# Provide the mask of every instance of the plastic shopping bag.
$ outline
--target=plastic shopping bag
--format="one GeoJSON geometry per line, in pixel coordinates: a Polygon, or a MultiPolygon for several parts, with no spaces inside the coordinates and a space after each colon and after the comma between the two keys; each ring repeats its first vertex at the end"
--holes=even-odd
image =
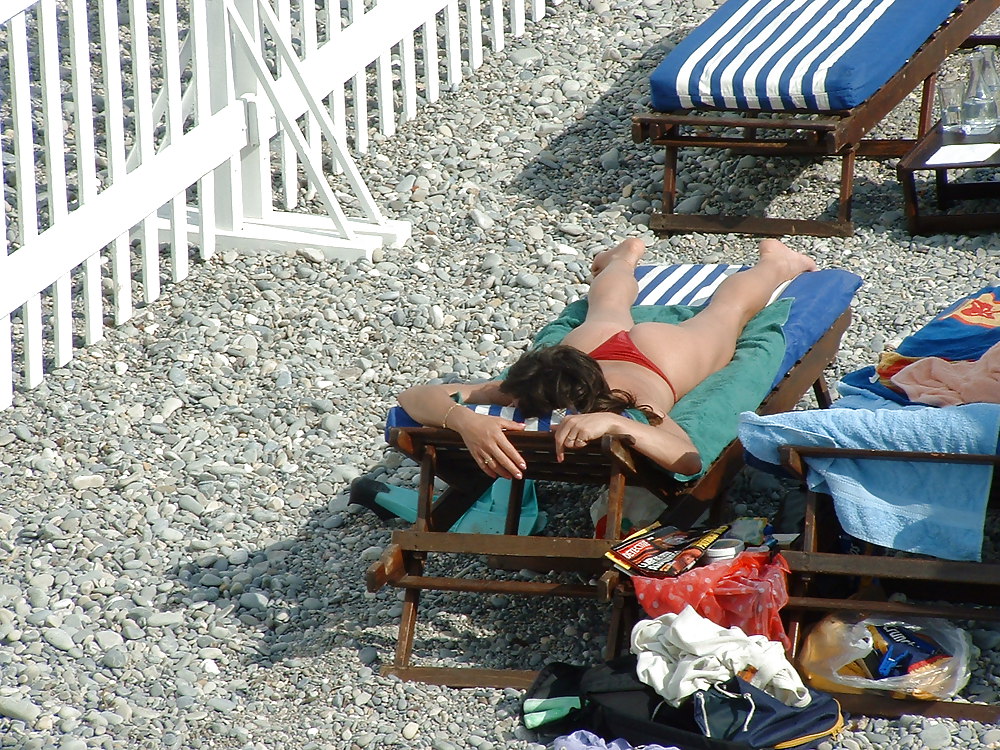
{"type": "Polygon", "coordinates": [[[907,697],[931,700],[950,698],[959,692],[969,680],[970,639],[967,633],[945,620],[910,618],[905,621],[872,617],[859,619],[830,614],[815,625],[805,639],[799,658],[800,670],[808,683],[822,690],[851,693],[887,692],[896,697],[907,697]]]}
{"type": "Polygon", "coordinates": [[[633,576],[632,581],[638,601],[649,616],[654,618],[667,613],[679,613],[689,604],[700,615],[723,627],[738,627],[748,635],[764,635],[770,640],[779,641],[788,649],[790,643],[780,617],[780,610],[788,601],[787,580],[788,564],[780,554],[772,556],[770,552],[745,551],[735,558],[695,568],[674,578],[653,578],[633,576]]]}
{"type": "MultiPolygon", "coordinates": [[[[624,490],[622,522],[620,532],[622,536],[626,536],[653,523],[664,511],[664,502],[648,490],[640,486],[627,485],[624,490]]],[[[603,488],[589,510],[595,529],[595,538],[604,538],[607,520],[608,506],[608,490],[603,488]]]]}

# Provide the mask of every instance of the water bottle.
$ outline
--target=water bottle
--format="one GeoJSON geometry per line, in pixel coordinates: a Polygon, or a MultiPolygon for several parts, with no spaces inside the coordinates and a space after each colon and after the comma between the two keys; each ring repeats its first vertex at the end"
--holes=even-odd
{"type": "Polygon", "coordinates": [[[962,105],[962,131],[968,135],[982,135],[992,132],[998,123],[998,111],[997,94],[1000,90],[1000,83],[997,79],[997,73],[985,51],[977,48],[970,57],[970,68],[969,79],[962,105]]]}

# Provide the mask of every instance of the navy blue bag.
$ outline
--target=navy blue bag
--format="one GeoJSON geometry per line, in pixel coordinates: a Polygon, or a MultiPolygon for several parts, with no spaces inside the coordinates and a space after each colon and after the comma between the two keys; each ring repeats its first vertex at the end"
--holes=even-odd
{"type": "Polygon", "coordinates": [[[798,709],[788,706],[737,676],[729,680],[693,694],[694,719],[706,737],[745,743],[754,748],[773,748],[777,750],[812,747],[820,741],[840,731],[843,727],[843,719],[838,702],[831,695],[808,688],[812,699],[809,705],[798,709]]]}

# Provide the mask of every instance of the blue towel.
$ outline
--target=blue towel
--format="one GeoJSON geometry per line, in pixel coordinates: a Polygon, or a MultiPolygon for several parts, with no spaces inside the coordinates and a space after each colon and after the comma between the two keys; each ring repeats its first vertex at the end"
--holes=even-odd
{"type": "MultiPolygon", "coordinates": [[[[949,360],[977,360],[992,347],[1000,342],[1000,286],[990,286],[957,300],[912,334],[904,338],[894,351],[904,357],[939,357],[949,360]]],[[[880,373],[873,364],[845,375],[841,382],[856,391],[864,389],[880,397],[905,405],[915,405],[899,388],[889,387],[885,372],[880,373]]]]}
{"type": "MultiPolygon", "coordinates": [[[[848,534],[877,545],[954,560],[980,561],[986,508],[993,466],[920,462],[810,458],[807,480],[810,488],[832,495],[840,524],[848,534]]],[[[995,454],[1000,428],[1000,404],[972,404],[941,408],[928,407],[864,408],[865,401],[877,407],[880,398],[856,396],[851,405],[863,407],[790,412],[763,417],[749,411],[740,415],[739,437],[746,451],[760,462],[779,465],[778,446],[785,444],[850,448],[995,454]]]]}

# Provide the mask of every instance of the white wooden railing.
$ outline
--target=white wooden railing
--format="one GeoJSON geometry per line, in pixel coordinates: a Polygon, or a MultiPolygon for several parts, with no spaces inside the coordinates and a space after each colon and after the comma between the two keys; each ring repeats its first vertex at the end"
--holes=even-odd
{"type": "Polygon", "coordinates": [[[15,388],[37,386],[48,369],[67,364],[77,347],[101,340],[108,320],[118,325],[132,316],[135,306],[157,300],[163,283],[186,278],[191,257],[209,258],[218,248],[313,248],[329,257],[358,257],[408,240],[409,225],[384,218],[351,154],[367,151],[372,127],[391,137],[400,123],[414,117],[419,101],[432,102],[461,83],[463,59],[474,70],[484,62],[484,42],[495,51],[546,13],[543,0],[440,0],[0,0],[0,159],[5,210],[0,242],[0,409],[11,405],[15,388]],[[378,106],[368,112],[371,93],[378,106]]]}

